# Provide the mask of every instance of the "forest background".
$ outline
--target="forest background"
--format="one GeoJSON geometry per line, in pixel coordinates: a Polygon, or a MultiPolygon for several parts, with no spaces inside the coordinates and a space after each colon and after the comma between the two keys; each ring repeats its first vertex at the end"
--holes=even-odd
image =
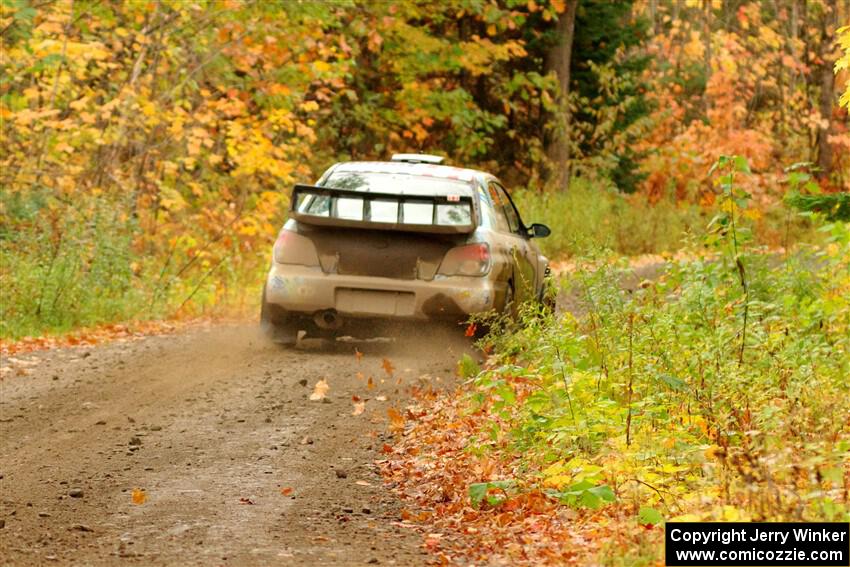
{"type": "Polygon", "coordinates": [[[527,220],[551,223],[556,233],[543,244],[556,259],[602,245],[624,254],[674,252],[687,237],[703,233],[719,193],[708,172],[722,154],[746,156],[753,173],[740,181],[753,198],[746,213],[760,242],[778,248],[807,238],[813,226],[792,212],[789,201],[805,208],[825,194],[840,205],[850,187],[850,135],[846,109],[838,104],[848,71],[833,72],[843,52],[835,30],[850,22],[848,0],[716,1],[487,0],[376,2],[1,0],[0,5],[0,279],[0,337],[13,338],[119,321],[254,310],[273,239],[284,220],[290,186],[314,179],[334,161],[385,158],[402,151],[439,153],[457,165],[486,169],[502,177],[517,194],[527,220]]]}

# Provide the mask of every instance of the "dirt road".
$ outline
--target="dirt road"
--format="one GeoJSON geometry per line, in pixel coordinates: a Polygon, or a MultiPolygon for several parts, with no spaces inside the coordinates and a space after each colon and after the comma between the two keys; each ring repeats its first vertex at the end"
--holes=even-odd
{"type": "Polygon", "coordinates": [[[466,344],[458,337],[444,336],[428,341],[410,339],[397,344],[358,343],[286,350],[264,341],[253,326],[229,326],[89,348],[62,349],[21,357],[32,362],[27,375],[6,375],[0,381],[0,565],[264,565],[369,564],[422,565],[421,535],[399,525],[400,506],[389,494],[372,464],[383,448],[388,406],[403,407],[408,386],[421,379],[445,384],[466,344]],[[324,402],[308,400],[316,381],[325,378],[331,387],[324,402]],[[367,400],[363,414],[352,416],[354,395],[367,400]],[[146,502],[133,504],[133,489],[144,490],[146,502]],[[391,379],[382,367],[384,357],[396,368],[391,379]],[[365,354],[360,361],[354,354],[355,346],[365,354]],[[376,387],[366,386],[370,375],[376,387]]]}

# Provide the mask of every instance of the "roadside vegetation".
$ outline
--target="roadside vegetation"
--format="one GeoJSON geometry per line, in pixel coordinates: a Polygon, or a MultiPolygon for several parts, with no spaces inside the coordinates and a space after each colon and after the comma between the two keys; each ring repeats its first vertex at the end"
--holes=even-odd
{"type": "Polygon", "coordinates": [[[715,177],[721,194],[717,213],[700,239],[692,241],[692,259],[670,262],[660,277],[624,287],[631,270],[626,260],[598,262],[592,255],[563,277],[564,312],[553,316],[529,309],[518,323],[507,322],[482,342],[490,356],[483,370],[468,358],[458,368],[467,381],[450,397],[421,392],[420,405],[409,408],[414,424],[385,465],[385,471],[425,513],[421,519],[449,533],[431,545],[448,560],[499,556],[511,563],[657,564],[663,559],[663,521],[850,521],[850,422],[850,230],[844,222],[818,222],[822,243],[776,254],[752,241],[753,221],[745,216],[750,195],[738,185],[750,169],[742,158],[722,157],[715,177]],[[464,538],[479,532],[487,534],[485,546],[470,547],[464,538]]]}
{"type": "MultiPolygon", "coordinates": [[[[551,259],[580,258],[596,250],[605,249],[617,255],[630,256],[649,254],[671,255],[707,235],[706,227],[712,216],[712,207],[666,198],[654,203],[648,203],[643,195],[624,194],[612,186],[603,186],[578,178],[572,183],[568,192],[550,192],[520,191],[513,197],[528,222],[541,222],[555,228],[552,235],[537,242],[551,259]]],[[[788,248],[800,243],[817,242],[820,238],[810,217],[797,215],[798,211],[792,204],[780,200],[750,210],[753,236],[763,245],[775,250],[788,248]]],[[[824,202],[821,196],[817,201],[822,211],[827,212],[836,208],[832,202],[824,202]]],[[[793,176],[782,181],[792,191],[789,181],[797,178],[793,176]]]]}

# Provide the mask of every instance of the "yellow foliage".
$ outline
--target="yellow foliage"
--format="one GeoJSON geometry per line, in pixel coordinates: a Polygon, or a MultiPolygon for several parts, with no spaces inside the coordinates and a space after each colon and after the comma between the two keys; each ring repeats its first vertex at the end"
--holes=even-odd
{"type": "Polygon", "coordinates": [[[844,91],[841,95],[839,104],[850,110],[850,26],[845,26],[838,29],[838,38],[837,42],[843,53],[841,57],[835,62],[835,69],[836,73],[843,70],[848,73],[848,77],[845,83],[844,91]]]}

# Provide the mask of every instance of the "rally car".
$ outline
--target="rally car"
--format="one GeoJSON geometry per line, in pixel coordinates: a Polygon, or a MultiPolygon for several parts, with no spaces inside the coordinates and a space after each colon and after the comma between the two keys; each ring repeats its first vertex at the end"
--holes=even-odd
{"type": "Polygon", "coordinates": [[[548,262],[534,241],[551,233],[543,224],[525,225],[505,186],[494,176],[481,171],[441,165],[443,157],[419,154],[395,154],[390,162],[374,161],[336,163],[313,185],[295,185],[292,194],[289,215],[274,244],[271,265],[263,289],[261,325],[280,343],[294,343],[300,330],[311,336],[330,337],[371,335],[382,321],[445,321],[460,324],[473,314],[490,311],[513,312],[522,301],[546,302],[548,262]]]}

